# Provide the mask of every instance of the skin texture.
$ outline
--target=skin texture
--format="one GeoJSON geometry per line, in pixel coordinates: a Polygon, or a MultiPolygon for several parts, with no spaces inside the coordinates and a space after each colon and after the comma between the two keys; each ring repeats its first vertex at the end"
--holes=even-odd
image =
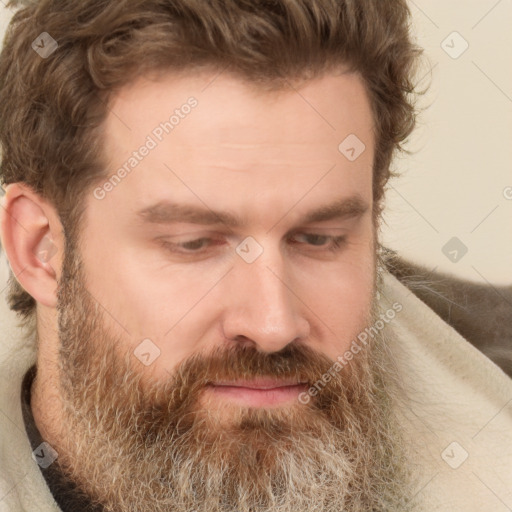
{"type": "Polygon", "coordinates": [[[85,491],[112,510],[253,510],[258,501],[265,510],[404,510],[408,492],[398,430],[389,405],[394,393],[384,383],[391,372],[382,348],[386,340],[379,336],[306,405],[298,400],[299,393],[313,384],[376,318],[377,255],[372,212],[372,161],[374,144],[370,106],[361,79],[355,74],[328,74],[302,86],[275,93],[261,93],[231,76],[204,74],[177,77],[166,75],[129,84],[114,97],[104,129],[108,176],[116,172],[164,119],[193,96],[198,104],[116,187],[101,198],[89,193],[79,240],[67,242],[54,207],[20,184],[8,186],[1,234],[12,267],[22,285],[38,300],[38,372],[32,391],[33,415],[44,438],[60,453],[56,463],[85,491]],[[163,201],[199,208],[207,213],[224,211],[240,219],[238,225],[199,222],[198,218],[164,223],[161,209],[145,219],[138,212],[163,201]],[[358,215],[305,222],[305,215],[349,197],[363,206],[358,215]],[[269,392],[220,388],[221,383],[256,378],[285,379],[296,388],[269,392]],[[356,134],[367,148],[353,163],[337,147],[349,134],[356,134]],[[252,236],[263,252],[250,264],[240,256],[247,236],[252,236]],[[159,355],[147,367],[134,355],[143,339],[159,355]],[[49,262],[35,256],[50,241],[55,250],[49,262]],[[337,249],[330,237],[346,237],[337,249]],[[242,459],[239,446],[248,448],[242,459]]]}
{"type": "MultiPolygon", "coordinates": [[[[105,128],[109,169],[114,173],[162,120],[167,118],[161,105],[169,105],[169,112],[194,95],[200,105],[103,200],[89,198],[82,234],[81,252],[87,278],[87,289],[110,315],[109,326],[116,335],[123,335],[132,349],[148,337],[162,352],[150,369],[154,378],[166,378],[174,366],[194,352],[224,343],[255,343],[262,351],[275,352],[296,339],[308,339],[309,345],[334,359],[362,328],[369,312],[374,281],[374,234],[371,219],[371,169],[373,142],[370,110],[361,82],[351,75],[323,79],[301,92],[334,127],[335,131],[300,95],[292,91],[278,98],[258,97],[232,79],[221,76],[201,93],[211,76],[155,83],[141,82],[127,87],[114,101],[105,128]],[[225,226],[204,226],[187,223],[148,226],[138,222],[136,212],[165,199],[218,211],[228,209],[248,219],[246,225],[229,233],[225,226]],[[312,209],[358,193],[370,207],[362,218],[301,225],[297,219],[312,209]],[[351,233],[346,246],[336,254],[298,239],[294,245],[286,239],[293,231],[304,230],[334,236],[351,233]],[[179,243],[214,235],[219,244],[205,257],[174,254],[161,246],[159,239],[179,243]],[[368,149],[352,164],[338,150],[338,144],[350,133],[357,133],[368,149]],[[233,251],[249,235],[265,249],[262,255],[249,265],[233,251]]],[[[44,326],[40,333],[41,351],[54,357],[59,341],[45,331],[44,326]]],[[[41,320],[55,325],[55,309],[41,307],[41,320]]]]}

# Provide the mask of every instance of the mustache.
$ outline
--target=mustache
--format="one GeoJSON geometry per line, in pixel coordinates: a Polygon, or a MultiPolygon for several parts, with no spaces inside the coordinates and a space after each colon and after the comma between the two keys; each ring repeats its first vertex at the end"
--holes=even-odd
{"type": "Polygon", "coordinates": [[[259,350],[254,346],[238,345],[227,347],[217,347],[209,352],[198,352],[179,363],[172,372],[172,377],[162,384],[154,383],[146,394],[146,398],[151,397],[153,410],[158,409],[161,414],[169,414],[172,409],[174,415],[185,414],[193,410],[205,388],[215,382],[252,380],[258,378],[271,378],[276,380],[291,381],[303,384],[309,388],[320,381],[329,371],[330,379],[305,407],[326,413],[336,407],[342,395],[345,403],[358,400],[357,389],[365,380],[365,357],[362,353],[358,354],[359,361],[355,359],[338,373],[332,371],[334,361],[323,353],[318,352],[309,346],[299,343],[290,343],[278,352],[266,353],[259,350]]]}
{"type": "Polygon", "coordinates": [[[241,381],[269,377],[277,380],[290,381],[311,385],[332,367],[333,361],[324,355],[303,344],[290,343],[278,352],[267,353],[259,350],[255,346],[241,345],[236,345],[229,347],[218,347],[207,353],[200,352],[192,355],[181,363],[175,368],[174,375],[173,387],[202,388],[216,382],[223,381],[241,381]]]}

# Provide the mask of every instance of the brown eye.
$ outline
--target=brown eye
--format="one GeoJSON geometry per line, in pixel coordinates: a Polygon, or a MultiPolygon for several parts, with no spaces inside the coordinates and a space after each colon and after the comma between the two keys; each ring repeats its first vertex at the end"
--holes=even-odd
{"type": "Polygon", "coordinates": [[[162,240],[161,244],[165,249],[175,253],[190,254],[205,252],[210,246],[219,245],[223,242],[221,241],[206,237],[178,242],[171,242],[167,240],[162,240]]]}
{"type": "Polygon", "coordinates": [[[314,248],[325,249],[332,251],[336,251],[337,249],[341,248],[345,241],[346,236],[336,236],[326,235],[314,233],[299,233],[291,237],[292,243],[305,244],[314,247],[314,248]]]}
{"type": "Polygon", "coordinates": [[[194,251],[202,248],[210,244],[206,244],[212,239],[204,238],[200,238],[198,239],[197,239],[178,244],[180,248],[181,247],[186,250],[194,251]]]}

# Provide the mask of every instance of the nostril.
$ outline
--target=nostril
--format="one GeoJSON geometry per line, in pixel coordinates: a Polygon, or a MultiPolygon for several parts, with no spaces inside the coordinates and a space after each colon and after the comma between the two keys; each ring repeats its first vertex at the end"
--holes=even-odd
{"type": "Polygon", "coordinates": [[[248,347],[256,345],[255,341],[251,340],[251,339],[244,335],[237,335],[234,340],[235,341],[240,345],[244,347],[248,347]]]}

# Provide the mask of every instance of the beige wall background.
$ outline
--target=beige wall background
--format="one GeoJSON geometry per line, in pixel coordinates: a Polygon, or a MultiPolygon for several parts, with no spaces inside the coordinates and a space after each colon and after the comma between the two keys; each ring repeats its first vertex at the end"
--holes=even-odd
{"type": "Polygon", "coordinates": [[[425,49],[432,71],[426,65],[418,79],[420,87],[431,83],[431,88],[420,104],[426,108],[407,147],[415,154],[398,159],[396,165],[402,176],[390,183],[387,199],[386,225],[383,231],[383,240],[406,257],[425,264],[430,268],[450,272],[478,282],[512,283],[512,0],[415,0],[409,2],[414,18],[414,27],[418,42],[425,49]],[[461,257],[464,250],[463,243],[468,252],[461,257]]]}
{"type": "MultiPolygon", "coordinates": [[[[417,78],[418,87],[431,86],[418,105],[424,109],[417,128],[406,147],[414,154],[401,156],[394,164],[402,176],[389,182],[383,229],[383,242],[407,258],[436,270],[449,272],[474,281],[497,284],[512,283],[512,0],[409,0],[417,41],[425,50],[426,60],[417,78]]],[[[11,13],[0,0],[0,33],[3,38],[11,13]]]]}

